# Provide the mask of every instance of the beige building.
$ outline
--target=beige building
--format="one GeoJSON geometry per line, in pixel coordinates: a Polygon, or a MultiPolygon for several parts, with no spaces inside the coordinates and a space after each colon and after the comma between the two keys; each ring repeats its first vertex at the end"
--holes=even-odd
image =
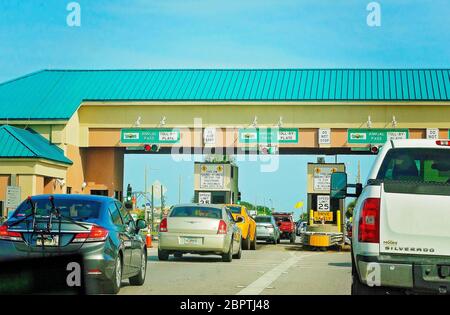
{"type": "Polygon", "coordinates": [[[98,194],[121,197],[123,188],[123,162],[125,153],[157,154],[143,150],[145,144],[155,144],[161,148],[158,153],[166,154],[177,148],[218,150],[228,147],[240,153],[269,140],[280,154],[369,154],[370,139],[385,139],[389,136],[415,138],[448,138],[450,123],[450,71],[446,69],[425,70],[291,69],[268,70],[197,70],[41,71],[0,84],[0,172],[0,202],[4,211],[8,186],[20,186],[21,200],[30,195],[46,193],[98,194]],[[205,128],[214,128],[213,136],[205,142],[205,128]],[[260,131],[267,128],[274,129],[276,133],[260,131]]]}

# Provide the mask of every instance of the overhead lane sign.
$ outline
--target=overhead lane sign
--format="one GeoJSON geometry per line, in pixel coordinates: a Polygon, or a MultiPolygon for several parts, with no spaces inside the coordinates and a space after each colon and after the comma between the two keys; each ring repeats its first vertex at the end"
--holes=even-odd
{"type": "Polygon", "coordinates": [[[121,143],[126,144],[144,144],[148,143],[157,144],[174,144],[180,142],[180,129],[139,129],[135,128],[133,129],[121,129],[121,143]]]}
{"type": "Polygon", "coordinates": [[[409,129],[366,129],[357,129],[348,129],[348,137],[347,142],[350,144],[383,144],[387,141],[392,140],[405,139],[409,139],[409,129]]]}
{"type": "Polygon", "coordinates": [[[239,130],[239,143],[245,144],[254,143],[266,144],[273,143],[277,143],[281,144],[288,143],[298,143],[299,139],[298,134],[298,129],[294,128],[244,128],[239,130]]]}

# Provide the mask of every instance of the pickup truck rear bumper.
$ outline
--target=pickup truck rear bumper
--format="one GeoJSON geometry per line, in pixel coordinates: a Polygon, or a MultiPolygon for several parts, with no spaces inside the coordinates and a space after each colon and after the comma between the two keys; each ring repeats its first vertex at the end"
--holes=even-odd
{"type": "Polygon", "coordinates": [[[422,293],[450,294],[450,258],[422,258],[412,262],[411,257],[406,261],[402,262],[395,258],[390,260],[380,259],[376,257],[357,256],[356,258],[361,282],[367,285],[372,286],[390,287],[402,289],[406,291],[422,293]]]}

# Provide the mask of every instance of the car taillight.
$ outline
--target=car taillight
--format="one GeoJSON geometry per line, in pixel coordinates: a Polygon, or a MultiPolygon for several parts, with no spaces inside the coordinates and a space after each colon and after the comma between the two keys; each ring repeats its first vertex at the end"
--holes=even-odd
{"type": "Polygon", "coordinates": [[[373,243],[379,243],[380,237],[380,198],[369,198],[364,201],[362,209],[361,216],[359,222],[358,239],[360,242],[373,243]]]}
{"type": "Polygon", "coordinates": [[[21,241],[22,239],[22,234],[18,232],[10,231],[8,230],[8,226],[5,224],[4,224],[0,226],[0,240],[17,241],[21,241]]]}
{"type": "Polygon", "coordinates": [[[89,232],[85,232],[76,234],[74,240],[73,238],[73,242],[100,242],[105,241],[108,235],[108,230],[102,227],[93,225],[89,232]]]}
{"type": "Polygon", "coordinates": [[[167,218],[164,218],[161,222],[160,224],[159,231],[160,232],[168,232],[168,225],[167,218]]]}
{"type": "Polygon", "coordinates": [[[225,221],[224,220],[220,220],[218,229],[217,234],[227,234],[227,225],[225,221]]]}
{"type": "Polygon", "coordinates": [[[436,143],[437,145],[444,146],[450,146],[450,140],[437,140],[436,143]]]}

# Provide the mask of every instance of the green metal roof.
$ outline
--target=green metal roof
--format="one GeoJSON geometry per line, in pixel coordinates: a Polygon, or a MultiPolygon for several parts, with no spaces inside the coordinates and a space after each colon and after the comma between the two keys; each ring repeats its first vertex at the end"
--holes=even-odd
{"type": "Polygon", "coordinates": [[[72,161],[65,157],[63,150],[49,142],[48,140],[31,129],[22,129],[8,125],[0,126],[0,158],[41,158],[66,164],[72,164],[72,161]]]}
{"type": "Polygon", "coordinates": [[[0,84],[0,119],[69,119],[83,101],[89,100],[104,101],[282,101],[448,101],[450,97],[450,69],[288,69],[276,69],[264,70],[238,69],[224,70],[45,70],[0,84]]]}

